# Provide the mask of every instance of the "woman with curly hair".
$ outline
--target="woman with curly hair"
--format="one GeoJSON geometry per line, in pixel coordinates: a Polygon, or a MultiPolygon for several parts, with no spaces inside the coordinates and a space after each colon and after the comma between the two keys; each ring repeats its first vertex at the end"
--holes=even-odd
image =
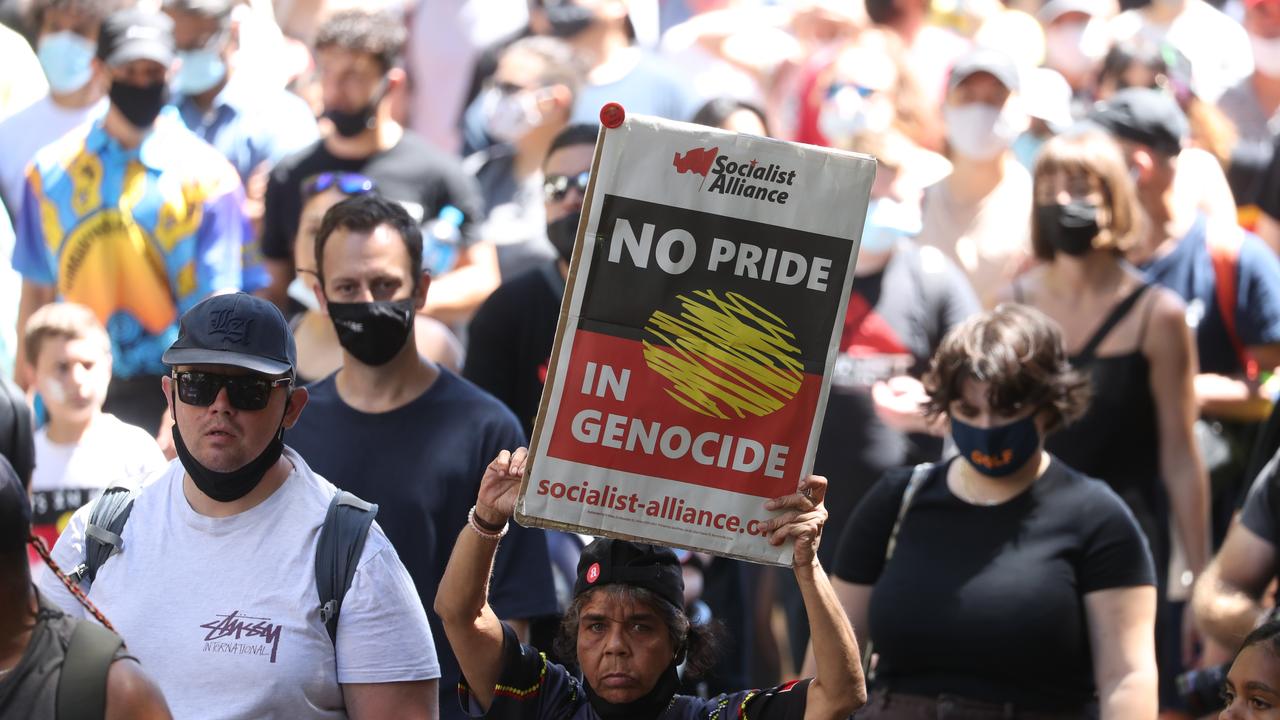
{"type": "Polygon", "coordinates": [[[1036,720],[1089,718],[1154,720],[1156,713],[1156,678],[1153,643],[1156,598],[1151,558],[1132,513],[1106,484],[1084,476],[1045,450],[1045,439],[1082,413],[1088,402],[1088,382],[1069,366],[1060,331],[1042,312],[1009,303],[969,319],[949,333],[935,354],[925,381],[929,416],[946,420],[959,457],[887,473],[862,501],[841,539],[832,583],[863,643],[869,633],[878,660],[868,703],[858,714],[859,720],[961,717],[976,720],[1017,717],[1036,720]]]}

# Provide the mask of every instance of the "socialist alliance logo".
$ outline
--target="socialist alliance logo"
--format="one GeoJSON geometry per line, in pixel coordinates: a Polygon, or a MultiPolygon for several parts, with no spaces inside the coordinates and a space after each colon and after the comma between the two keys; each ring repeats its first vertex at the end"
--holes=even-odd
{"type": "Polygon", "coordinates": [[[790,190],[781,189],[794,186],[796,170],[788,170],[777,164],[762,165],[754,158],[749,161],[737,161],[726,155],[719,154],[719,146],[711,148],[694,148],[683,153],[675,152],[672,164],[678,174],[694,173],[702,176],[704,180],[699,186],[699,191],[704,188],[706,178],[710,174],[715,177],[710,186],[705,188],[707,192],[714,192],[724,195],[733,195],[785,205],[790,197],[790,190]]]}

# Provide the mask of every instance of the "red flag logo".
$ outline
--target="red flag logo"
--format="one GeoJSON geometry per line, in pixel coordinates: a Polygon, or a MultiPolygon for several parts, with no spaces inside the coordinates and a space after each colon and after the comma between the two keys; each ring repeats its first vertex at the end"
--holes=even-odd
{"type": "Polygon", "coordinates": [[[691,172],[698,174],[706,178],[718,153],[718,146],[710,149],[702,148],[691,149],[682,155],[678,153],[674,153],[673,165],[679,174],[691,172]]]}

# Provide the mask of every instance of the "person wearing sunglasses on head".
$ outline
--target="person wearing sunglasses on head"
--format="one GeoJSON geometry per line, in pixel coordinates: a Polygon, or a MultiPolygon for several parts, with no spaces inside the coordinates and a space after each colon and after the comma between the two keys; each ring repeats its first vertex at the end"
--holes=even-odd
{"type": "MultiPolygon", "coordinates": [[[[438,666],[431,632],[407,571],[378,524],[371,525],[341,604],[336,633],[330,635],[320,601],[317,542],[336,489],[282,441],[308,404],[308,390],[296,386],[296,349],[282,313],[265,300],[237,292],[206,299],[182,316],[177,338],[162,356],[171,371],[160,383],[175,421],[172,432],[179,459],[138,482],[118,549],[89,576],[88,598],[105,614],[164,691],[175,716],[209,718],[435,718],[438,666]]],[[[95,505],[88,505],[74,515],[51,554],[57,565],[73,569],[89,559],[85,537],[100,538],[99,528],[86,529],[95,505]]],[[[60,580],[45,573],[38,589],[70,615],[83,616],[81,606],[60,580]]]]}
{"type": "MultiPolygon", "coordinates": [[[[325,213],[338,202],[350,196],[376,192],[376,185],[372,180],[360,174],[327,172],[308,178],[303,184],[304,203],[294,248],[294,259],[297,275],[288,288],[289,297],[304,307],[289,320],[298,348],[298,380],[301,385],[329,376],[342,366],[343,350],[333,323],[320,309],[320,289],[314,253],[315,238],[325,213]]],[[[462,344],[447,326],[435,319],[420,314],[415,317],[415,341],[421,355],[454,371],[461,370],[463,355],[462,344]]]]}

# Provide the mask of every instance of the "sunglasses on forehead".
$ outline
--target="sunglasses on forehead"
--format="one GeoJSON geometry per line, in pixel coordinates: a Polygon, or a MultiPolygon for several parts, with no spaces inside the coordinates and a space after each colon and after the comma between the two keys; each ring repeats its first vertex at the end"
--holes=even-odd
{"type": "Polygon", "coordinates": [[[376,186],[373,180],[359,173],[325,172],[311,177],[304,181],[302,187],[302,193],[305,199],[309,199],[332,188],[336,188],[342,193],[349,196],[365,194],[375,190],[376,186]]]}
{"type": "Polygon", "coordinates": [[[549,175],[545,176],[543,188],[545,197],[548,201],[559,202],[568,194],[569,190],[575,188],[585,194],[590,180],[590,171],[585,171],[575,175],[549,175]]]}
{"type": "Polygon", "coordinates": [[[292,377],[270,378],[258,375],[247,375],[233,376],[195,371],[173,372],[177,398],[187,405],[206,407],[212,405],[220,391],[226,388],[228,402],[237,410],[255,411],[264,409],[269,402],[272,390],[278,386],[292,383],[292,377]]]}

